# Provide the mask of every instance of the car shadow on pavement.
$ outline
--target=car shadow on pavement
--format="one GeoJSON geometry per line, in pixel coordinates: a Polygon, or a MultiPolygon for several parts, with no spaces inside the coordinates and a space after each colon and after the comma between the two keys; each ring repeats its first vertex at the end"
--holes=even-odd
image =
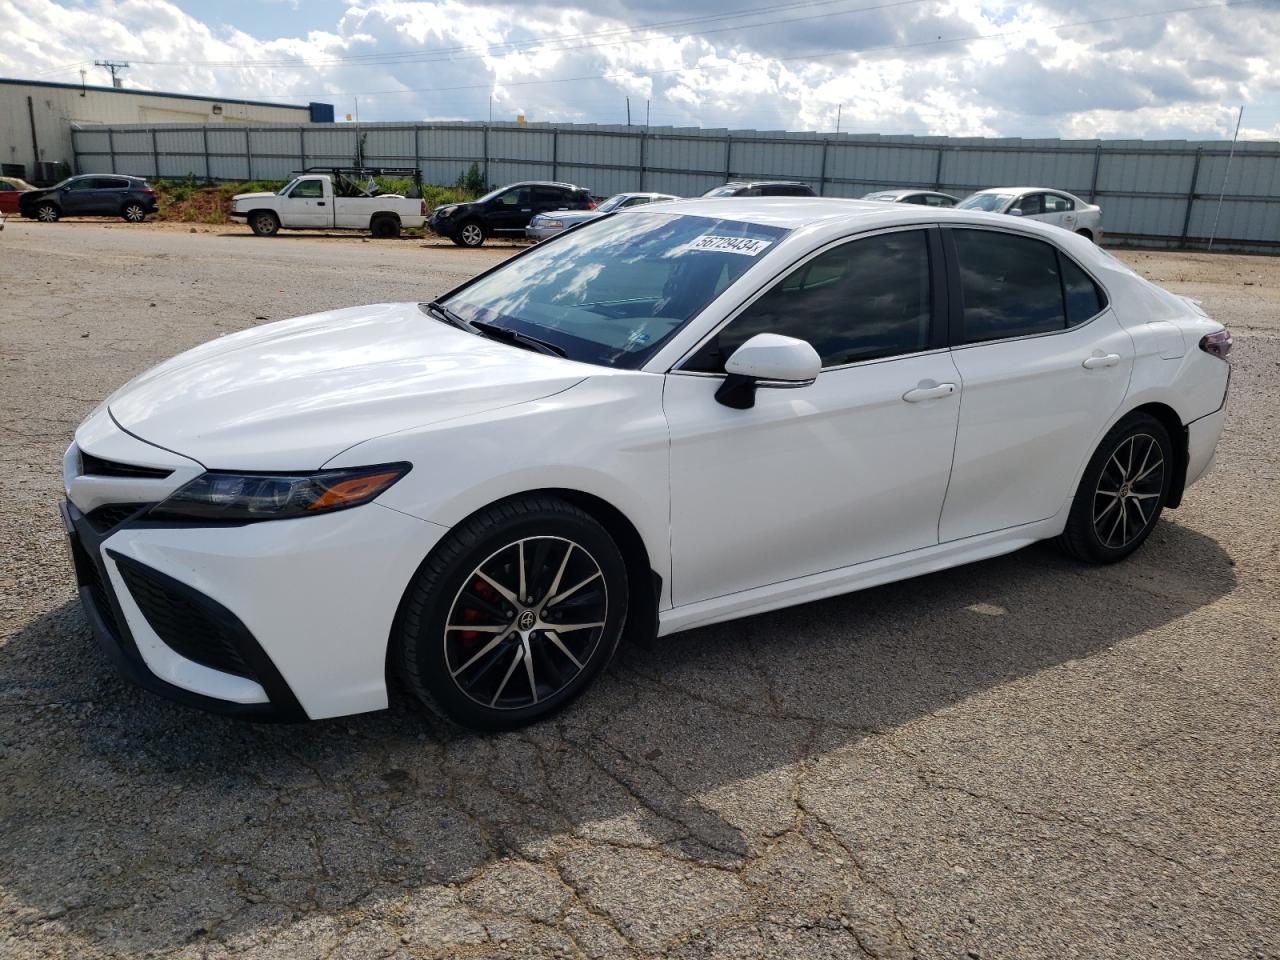
{"type": "MultiPolygon", "coordinates": [[[[169,950],[383,905],[384,913],[426,887],[462,883],[499,859],[556,860],[556,870],[608,870],[595,856],[659,850],[687,861],[734,868],[796,819],[796,769],[1019,679],[1106,652],[1216,600],[1236,587],[1229,560],[1216,541],[1167,521],[1139,555],[1113,568],[1082,567],[1042,545],[968,567],[657,640],[652,649],[628,648],[579,702],[551,721],[515,733],[480,737],[422,715],[397,696],[387,712],[294,726],[257,725],[205,715],[142,693],[118,678],[89,636],[77,603],[68,603],[28,624],[0,648],[0,908],[20,936],[56,925],[84,946],[107,952],[169,950]]],[[[874,780],[877,768],[867,762],[858,775],[874,780]]]]}

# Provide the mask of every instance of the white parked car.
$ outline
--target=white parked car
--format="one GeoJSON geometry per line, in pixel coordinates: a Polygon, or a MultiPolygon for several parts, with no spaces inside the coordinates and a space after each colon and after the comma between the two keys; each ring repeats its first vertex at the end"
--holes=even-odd
{"type": "Polygon", "coordinates": [[[970,195],[958,204],[958,209],[980,211],[1018,216],[1041,221],[1072,231],[1100,245],[1103,237],[1101,208],[1064,191],[1034,187],[1000,187],[987,189],[970,195]]]}
{"type": "Polygon", "coordinates": [[[649,192],[615,194],[602,202],[593,209],[553,211],[536,214],[525,229],[526,238],[538,241],[545,240],[577,225],[612,212],[658,202],[665,202],[681,199],[673,195],[649,192]]]}
{"type": "Polygon", "coordinates": [[[65,457],[66,519],[84,604],[97,635],[123,669],[148,688],[204,707],[252,716],[321,718],[386,707],[388,673],[462,723],[491,729],[527,723],[567,703],[605,666],[623,635],[667,634],[976,561],[1054,537],[1082,561],[1111,562],[1127,557],[1211,464],[1225,414],[1230,334],[1189,300],[1165,292],[1082,238],[1032,221],[900,204],[782,198],[678,201],[611,215],[533,247],[430,303],[383,303],[278,322],[211,341],[148,371],[117,391],[80,426],[65,457]]]}
{"type": "Polygon", "coordinates": [[[233,221],[244,222],[259,236],[274,236],[282,229],[343,229],[369,231],[374,237],[398,237],[404,227],[422,227],[426,221],[426,208],[423,200],[395,194],[382,194],[372,185],[362,187],[343,178],[344,190],[335,190],[335,177],[329,174],[307,174],[293,179],[276,193],[267,192],[240,194],[233,197],[229,216],[233,221]]]}
{"type": "Polygon", "coordinates": [[[948,194],[930,190],[904,188],[900,189],[877,191],[864,195],[862,199],[870,201],[885,202],[908,203],[927,206],[949,208],[958,204],[958,199],[948,194]]]}

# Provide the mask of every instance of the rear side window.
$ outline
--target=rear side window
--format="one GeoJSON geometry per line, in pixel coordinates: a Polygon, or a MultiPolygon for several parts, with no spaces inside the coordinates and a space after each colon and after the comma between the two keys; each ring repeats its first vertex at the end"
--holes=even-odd
{"type": "Polygon", "coordinates": [[[1073,326],[1092,318],[1106,306],[1105,296],[1097,285],[1081,268],[1068,258],[1059,253],[1066,307],[1067,322],[1068,326],[1073,326]]]}
{"type": "Polygon", "coordinates": [[[932,313],[929,252],[926,231],[916,230],[879,235],[849,242],[817,256],[787,275],[698,350],[684,369],[721,373],[728,357],[747,340],[760,333],[775,333],[806,340],[816,349],[826,367],[920,351],[928,348],[932,313]]]}
{"type": "Polygon", "coordinates": [[[1045,194],[1043,200],[1045,213],[1050,213],[1067,212],[1074,209],[1074,204],[1072,200],[1063,196],[1052,194],[1045,194]]]}
{"type": "Polygon", "coordinates": [[[96,189],[103,189],[120,190],[129,188],[130,184],[129,181],[119,178],[98,178],[96,182],[96,189]]]}
{"type": "Polygon", "coordinates": [[[963,303],[962,342],[973,343],[1059,331],[1095,316],[1106,305],[1102,292],[1083,270],[1049,244],[1033,238],[992,231],[953,229],[951,233],[957,257],[963,303]]]}

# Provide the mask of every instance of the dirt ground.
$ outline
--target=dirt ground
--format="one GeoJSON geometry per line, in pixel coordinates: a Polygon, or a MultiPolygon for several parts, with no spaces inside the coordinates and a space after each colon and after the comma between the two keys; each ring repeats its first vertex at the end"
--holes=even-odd
{"type": "Polygon", "coordinates": [[[1141,252],[1119,255],[1173,290],[1197,297],[1236,333],[1230,414],[1216,467],[1132,560],[1106,569],[1078,566],[1047,546],[904,583],[661,639],[652,650],[628,649],[579,703],[555,720],[512,735],[474,736],[426,719],[399,698],[387,712],[297,726],[259,726],[201,714],[140,692],[118,677],[92,640],[77,602],[56,514],[62,453],[79,421],[114,387],[163,358],[220,334],[307,312],[369,302],[431,298],[511,251],[339,237],[255,239],[239,228],[141,228],[89,222],[48,225],[11,221],[0,238],[0,691],[0,958],[638,957],[723,958],[1259,958],[1280,956],[1280,371],[1280,259],[1141,252]]]}

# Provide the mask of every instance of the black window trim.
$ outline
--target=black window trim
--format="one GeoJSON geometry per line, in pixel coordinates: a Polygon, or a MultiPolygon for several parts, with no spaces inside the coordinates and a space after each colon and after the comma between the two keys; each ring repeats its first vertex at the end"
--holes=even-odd
{"type": "Polygon", "coordinates": [[[941,239],[946,267],[948,319],[945,325],[949,332],[950,349],[957,350],[1059,335],[1079,330],[1091,324],[1110,309],[1113,299],[1109,290],[1088,267],[1082,264],[1050,239],[1019,230],[993,226],[973,224],[953,225],[949,224],[941,227],[941,239]],[[1057,329],[1011,337],[1004,337],[968,342],[964,338],[963,320],[964,304],[957,255],[952,234],[952,230],[968,230],[1012,235],[1044,243],[1054,251],[1059,267],[1059,287],[1066,321],[1066,298],[1061,266],[1062,259],[1066,258],[1086,275],[1098,288],[1104,301],[1100,310],[1086,320],[1057,329]]]}
{"type": "Polygon", "coordinates": [[[842,236],[826,243],[777,271],[733,308],[722,321],[700,338],[665,371],[668,375],[724,378],[726,373],[682,369],[683,365],[691,361],[705,345],[783,279],[812,260],[845,243],[899,232],[925,231],[929,251],[932,306],[928,347],[922,350],[854,361],[820,368],[822,374],[851,368],[949,351],[949,313],[952,305],[947,283],[946,256],[938,224],[925,222],[876,228],[842,236]]]}

